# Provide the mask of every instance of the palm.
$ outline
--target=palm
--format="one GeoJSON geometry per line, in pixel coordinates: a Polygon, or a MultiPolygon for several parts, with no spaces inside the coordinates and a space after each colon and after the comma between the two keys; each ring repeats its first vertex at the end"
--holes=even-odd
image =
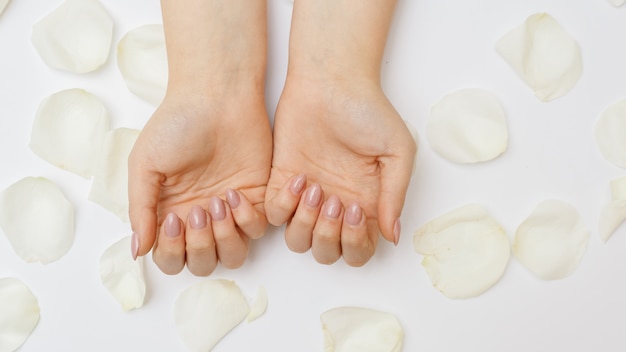
{"type": "Polygon", "coordinates": [[[137,152],[146,156],[154,171],[162,176],[162,187],[159,199],[159,219],[163,218],[162,214],[172,212],[183,214],[194,204],[201,204],[213,195],[223,195],[226,188],[240,189],[254,205],[262,204],[269,171],[269,165],[271,158],[271,138],[268,125],[250,124],[254,127],[243,130],[238,126],[226,126],[233,130],[221,128],[217,124],[226,124],[220,118],[220,111],[213,111],[218,116],[173,116],[161,109],[146,127],[138,143],[137,152]]]}
{"type": "Polygon", "coordinates": [[[325,195],[333,194],[338,195],[344,205],[356,202],[362,207],[367,218],[367,231],[371,236],[377,236],[379,232],[379,202],[385,175],[381,171],[389,160],[404,158],[409,154],[411,159],[414,152],[414,144],[402,120],[381,91],[377,89],[366,90],[358,87],[358,90],[345,90],[339,93],[335,90],[315,99],[310,99],[310,95],[303,99],[288,91],[283,95],[276,117],[274,129],[274,156],[271,177],[268,185],[267,198],[271,199],[292,175],[301,173],[306,174],[308,182],[322,185],[325,195]]]}

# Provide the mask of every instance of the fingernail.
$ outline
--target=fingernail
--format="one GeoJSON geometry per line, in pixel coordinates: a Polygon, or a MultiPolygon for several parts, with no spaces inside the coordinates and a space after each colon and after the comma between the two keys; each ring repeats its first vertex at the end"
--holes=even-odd
{"type": "Polygon", "coordinates": [[[139,237],[137,233],[133,232],[131,236],[131,253],[133,260],[136,260],[138,255],[138,251],[140,246],[139,243],[139,237]]]}
{"type": "Polygon", "coordinates": [[[180,227],[180,222],[177,216],[173,213],[169,213],[166,217],[165,221],[164,222],[164,227],[165,235],[168,237],[172,238],[176,237],[181,234],[180,233],[181,231],[180,227]]]}
{"type": "Polygon", "coordinates": [[[191,228],[196,229],[201,229],[205,228],[207,224],[206,213],[203,208],[197,205],[195,205],[191,208],[189,216],[189,220],[191,228]]]}
{"type": "Polygon", "coordinates": [[[290,188],[293,194],[298,195],[302,192],[306,182],[306,178],[304,174],[301,174],[292,180],[290,188]]]}
{"type": "Polygon", "coordinates": [[[339,216],[341,212],[341,203],[337,196],[330,196],[324,205],[324,212],[327,217],[333,219],[337,219],[339,216]]]}
{"type": "Polygon", "coordinates": [[[212,197],[209,202],[209,212],[213,220],[220,221],[226,218],[226,212],[224,204],[222,200],[218,197],[212,197]]]}
{"type": "Polygon", "coordinates": [[[395,221],[393,229],[394,241],[394,245],[398,246],[400,236],[401,228],[400,220],[399,218],[395,221]]]}
{"type": "Polygon", "coordinates": [[[237,192],[231,189],[227,189],[226,192],[226,199],[231,209],[235,209],[239,206],[240,202],[240,198],[237,192]]]}
{"type": "Polygon", "coordinates": [[[319,206],[321,199],[321,188],[318,184],[314,184],[312,187],[307,190],[307,193],[305,199],[305,204],[308,206],[312,208],[316,208],[319,206]]]}
{"type": "Polygon", "coordinates": [[[352,203],[354,204],[350,205],[346,211],[346,222],[350,225],[359,225],[361,221],[362,217],[362,213],[361,209],[358,205],[357,203],[352,203]]]}

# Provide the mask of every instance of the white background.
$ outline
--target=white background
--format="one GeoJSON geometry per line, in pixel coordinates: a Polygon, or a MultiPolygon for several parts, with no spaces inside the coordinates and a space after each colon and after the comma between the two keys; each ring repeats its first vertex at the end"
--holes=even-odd
{"type": "MultiPolygon", "coordinates": [[[[241,269],[231,271],[220,268],[211,277],[235,279],[248,297],[253,297],[259,284],[267,287],[270,302],[266,314],[255,322],[238,326],[218,344],[214,351],[320,351],[323,345],[319,313],[340,305],[358,305],[395,313],[405,330],[404,351],[626,351],[626,227],[622,227],[605,245],[599,240],[597,232],[600,210],[609,200],[609,181],[626,173],[603,159],[593,141],[592,126],[603,109],[626,95],[626,7],[614,9],[606,0],[470,0],[399,0],[382,69],[384,89],[402,116],[415,126],[421,138],[416,169],[402,218],[403,230],[398,248],[382,241],[375,257],[363,268],[350,268],[342,262],[329,266],[318,265],[309,254],[292,254],[284,245],[282,228],[272,228],[264,238],[253,243],[249,259],[241,269]],[[576,273],[565,279],[548,283],[535,278],[513,258],[500,282],[480,297],[464,300],[449,300],[432,287],[412,246],[412,232],[429,220],[463,204],[475,201],[486,206],[512,237],[517,226],[541,200],[558,198],[575,206],[592,232],[587,251],[576,273]],[[491,162],[477,165],[456,165],[442,159],[430,149],[423,133],[430,107],[448,92],[469,86],[488,89],[500,98],[507,112],[511,138],[506,154],[491,162]],[[496,40],[531,14],[544,11],[552,14],[581,45],[585,70],[576,87],[566,96],[549,103],[540,102],[493,49],[496,40]]],[[[95,73],[77,75],[48,69],[30,44],[31,26],[58,5],[60,1],[12,0],[0,18],[0,190],[26,176],[44,176],[56,182],[76,207],[76,240],[70,252],[59,261],[46,265],[24,263],[16,256],[5,237],[0,234],[0,277],[14,276],[23,280],[39,299],[41,314],[39,325],[20,351],[180,351],[185,349],[174,328],[172,306],[179,291],[206,278],[195,278],[187,272],[171,277],[161,274],[149,258],[146,262],[149,291],[144,308],[125,314],[102,286],[98,275],[98,257],[107,246],[130,233],[130,226],[86,198],[91,182],[40,161],[28,148],[31,124],[38,105],[43,98],[62,89],[81,87],[100,97],[111,112],[113,127],[141,128],[154,108],[128,92],[115,63],[115,45],[128,30],[144,24],[161,22],[158,0],[101,0],[115,21],[114,42],[107,64],[95,73]]],[[[287,48],[292,4],[286,0],[269,0],[270,45],[267,90],[268,111],[273,114],[286,72],[287,48]]]]}

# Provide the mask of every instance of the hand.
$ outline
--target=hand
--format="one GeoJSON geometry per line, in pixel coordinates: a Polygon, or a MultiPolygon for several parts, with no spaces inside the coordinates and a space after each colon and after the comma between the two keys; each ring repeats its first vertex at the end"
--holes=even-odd
{"type": "Polygon", "coordinates": [[[245,94],[202,95],[168,95],[142,131],[129,157],[129,184],[130,218],[133,231],[133,249],[136,255],[145,255],[153,247],[153,259],[164,273],[173,274],[180,272],[186,264],[194,275],[209,275],[220,261],[225,267],[234,268],[242,265],[247,255],[248,239],[262,237],[267,225],[263,205],[271,160],[271,133],[262,95],[245,91],[245,94]]]}
{"type": "Polygon", "coordinates": [[[287,222],[285,236],[288,247],[295,252],[305,252],[310,249],[317,262],[329,264],[343,256],[348,265],[360,266],[366,263],[374,254],[380,232],[388,240],[397,244],[400,233],[400,216],[413,167],[416,150],[416,143],[403,121],[376,83],[339,81],[319,83],[304,79],[288,79],[275,117],[274,130],[274,156],[266,197],[266,211],[269,222],[277,226],[287,222]]]}

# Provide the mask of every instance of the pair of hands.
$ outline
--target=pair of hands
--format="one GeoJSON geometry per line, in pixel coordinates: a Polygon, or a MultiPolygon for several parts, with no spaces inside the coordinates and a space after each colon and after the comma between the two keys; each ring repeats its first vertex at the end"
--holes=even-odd
{"type": "Polygon", "coordinates": [[[152,248],[154,261],[163,272],[175,275],[186,266],[194,275],[209,275],[220,261],[225,268],[241,267],[247,256],[249,239],[261,238],[269,222],[277,226],[287,223],[285,234],[287,246],[298,253],[310,250],[319,263],[330,264],[342,257],[349,265],[358,266],[365,264],[374,254],[380,232],[388,240],[397,243],[400,233],[399,219],[413,167],[416,145],[405,124],[379,88],[375,86],[313,87],[292,82],[286,85],[275,116],[273,138],[262,95],[196,96],[169,94],[142,131],[129,158],[129,192],[131,225],[133,229],[133,256],[146,255],[152,248]]]}

